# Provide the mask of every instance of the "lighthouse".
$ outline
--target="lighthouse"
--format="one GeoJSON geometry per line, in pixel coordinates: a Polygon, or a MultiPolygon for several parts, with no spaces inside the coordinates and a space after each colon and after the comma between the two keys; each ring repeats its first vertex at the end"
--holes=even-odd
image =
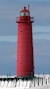
{"type": "Polygon", "coordinates": [[[34,17],[30,17],[30,13],[29,6],[28,4],[28,11],[25,6],[24,9],[20,11],[20,16],[18,17],[16,17],[16,23],[18,23],[18,33],[17,46],[17,53],[16,66],[16,73],[17,77],[22,77],[34,75],[34,58],[33,45],[32,31],[32,24],[34,21],[34,17]]]}

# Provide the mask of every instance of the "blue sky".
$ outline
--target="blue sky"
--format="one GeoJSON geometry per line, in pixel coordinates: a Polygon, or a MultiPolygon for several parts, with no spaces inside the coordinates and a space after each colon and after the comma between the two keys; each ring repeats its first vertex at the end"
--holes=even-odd
{"type": "Polygon", "coordinates": [[[35,73],[49,73],[50,71],[49,67],[50,69],[50,0],[0,0],[0,74],[4,74],[11,73],[13,75],[15,74],[16,68],[15,70],[16,66],[16,58],[17,42],[17,27],[18,29],[16,22],[16,17],[20,16],[20,10],[22,10],[25,5],[28,9],[28,3],[30,6],[30,10],[31,16],[34,16],[34,24],[32,26],[33,31],[32,34],[33,32],[34,50],[34,55],[35,69],[35,73]]]}

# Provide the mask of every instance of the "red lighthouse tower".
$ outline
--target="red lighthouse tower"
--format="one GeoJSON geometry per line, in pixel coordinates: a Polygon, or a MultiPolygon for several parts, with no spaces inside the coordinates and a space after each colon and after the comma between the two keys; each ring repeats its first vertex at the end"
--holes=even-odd
{"type": "Polygon", "coordinates": [[[16,23],[18,23],[18,38],[17,51],[17,68],[16,66],[17,77],[22,77],[27,76],[34,75],[34,61],[33,48],[33,44],[32,40],[33,42],[32,37],[32,24],[34,21],[34,17],[30,17],[29,5],[28,7],[28,11],[25,6],[24,8],[21,12],[20,10],[20,17],[17,17],[16,19],[16,23]]]}

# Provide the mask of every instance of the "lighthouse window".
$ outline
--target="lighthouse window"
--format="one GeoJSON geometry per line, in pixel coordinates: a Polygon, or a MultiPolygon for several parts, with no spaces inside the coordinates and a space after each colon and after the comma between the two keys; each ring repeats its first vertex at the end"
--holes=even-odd
{"type": "Polygon", "coordinates": [[[21,64],[21,63],[20,62],[20,64],[21,64]]]}
{"type": "Polygon", "coordinates": [[[21,11],[20,16],[28,16],[28,12],[22,12],[21,11]]]}
{"type": "Polygon", "coordinates": [[[28,12],[24,12],[24,16],[28,16],[28,12]]]}
{"type": "Polygon", "coordinates": [[[24,13],[22,12],[21,11],[20,16],[24,16],[24,13]]]}
{"type": "Polygon", "coordinates": [[[19,31],[22,32],[22,31],[23,30],[19,31]]]}

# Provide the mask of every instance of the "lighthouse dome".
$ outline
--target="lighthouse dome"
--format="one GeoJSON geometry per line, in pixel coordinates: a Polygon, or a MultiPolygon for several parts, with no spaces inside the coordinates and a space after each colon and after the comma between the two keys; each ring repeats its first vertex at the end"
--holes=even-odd
{"type": "Polygon", "coordinates": [[[30,14],[29,10],[25,9],[27,8],[25,6],[24,9],[20,11],[20,16],[29,16],[30,14]]]}

